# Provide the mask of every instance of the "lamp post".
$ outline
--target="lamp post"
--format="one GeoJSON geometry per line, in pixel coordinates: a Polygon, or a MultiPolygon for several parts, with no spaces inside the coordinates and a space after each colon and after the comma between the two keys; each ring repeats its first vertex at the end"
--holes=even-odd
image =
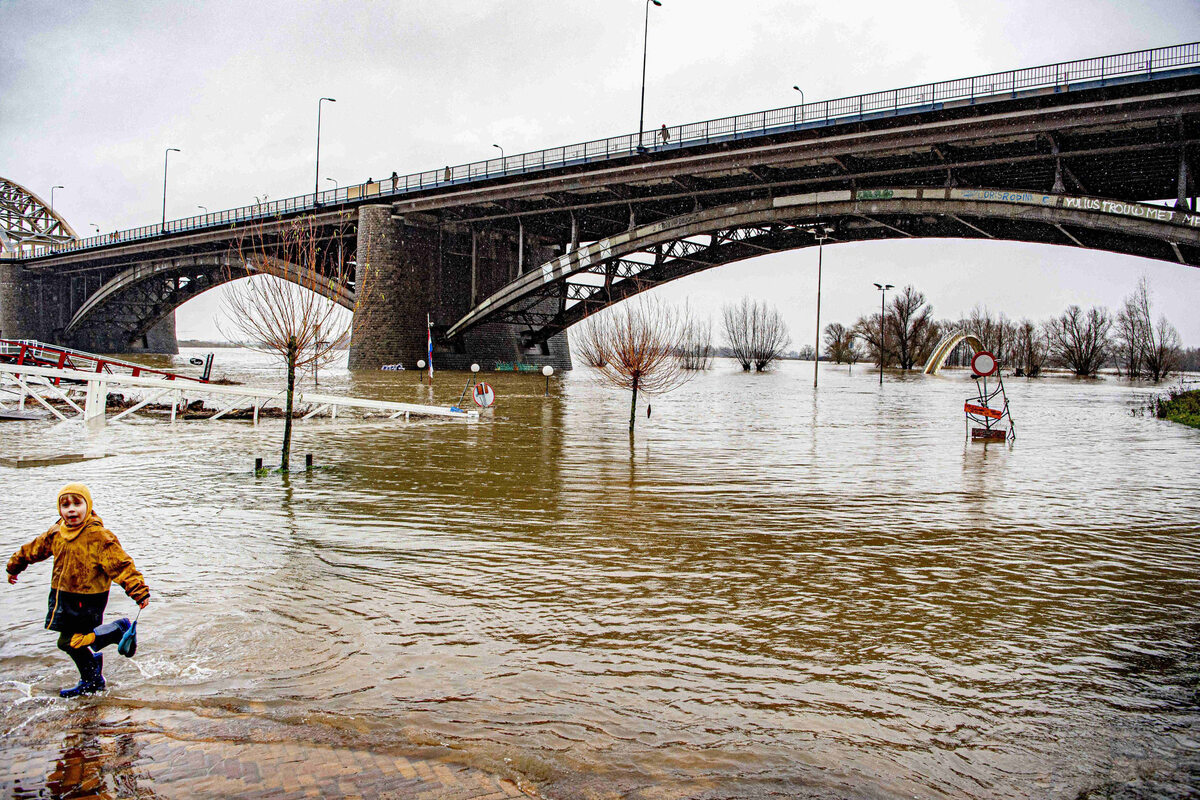
{"type": "Polygon", "coordinates": [[[327,176],[326,180],[334,183],[335,194],[339,188],[339,184],[336,179],[327,176]]]}
{"type": "Polygon", "coordinates": [[[826,225],[819,225],[807,231],[817,239],[819,247],[818,270],[817,302],[816,309],[816,334],[814,344],[814,389],[818,384],[820,343],[820,310],[823,249],[823,242],[831,237],[830,235],[833,231],[833,227],[826,225]]]}
{"type": "Polygon", "coordinates": [[[167,185],[167,175],[169,152],[182,152],[177,148],[167,148],[164,153],[164,178],[163,193],[162,216],[162,222],[160,232],[165,232],[165,212],[167,185]]]}
{"type": "Polygon", "coordinates": [[[499,149],[501,153],[502,162],[505,158],[505,153],[504,148],[497,144],[492,144],[493,147],[499,149]]]}
{"type": "MultiPolygon", "coordinates": [[[[805,98],[803,90],[797,85],[793,85],[793,89],[799,92],[801,96],[800,113],[800,122],[804,122],[804,112],[805,98]]],[[[795,123],[795,113],[794,115],[794,125],[795,123]]]]}
{"type": "Polygon", "coordinates": [[[197,208],[201,209],[206,216],[209,212],[207,206],[197,204],[197,208]]]}
{"type": "Polygon", "coordinates": [[[641,87],[641,95],[639,117],[639,134],[637,146],[638,152],[644,152],[643,140],[644,120],[644,103],[646,74],[648,39],[648,18],[649,8],[651,4],[661,7],[663,3],[659,0],[646,0],[645,9],[644,37],[643,56],[643,63],[641,87]]]}
{"type": "Polygon", "coordinates": [[[873,284],[881,291],[881,319],[880,324],[881,328],[881,332],[879,348],[879,381],[881,387],[883,380],[884,347],[885,325],[885,296],[886,290],[894,287],[890,284],[884,284],[877,283],[873,284]]]}
{"type": "Polygon", "coordinates": [[[52,213],[54,209],[54,193],[55,189],[60,188],[66,188],[61,185],[56,185],[51,187],[51,198],[50,209],[52,213]]]}
{"type": "Polygon", "coordinates": [[[95,229],[96,235],[100,235],[100,230],[99,226],[95,223],[89,223],[89,225],[95,229]]]}
{"type": "Polygon", "coordinates": [[[318,204],[317,198],[319,190],[319,153],[320,141],[321,119],[321,103],[325,101],[336,102],[335,98],[321,97],[318,101],[318,118],[316,148],[314,188],[314,205],[318,204]]]}
{"type": "Polygon", "coordinates": [[[545,365],[541,370],[546,379],[546,383],[545,394],[547,397],[549,394],[549,381],[554,371],[553,367],[549,365],[545,365]]]}

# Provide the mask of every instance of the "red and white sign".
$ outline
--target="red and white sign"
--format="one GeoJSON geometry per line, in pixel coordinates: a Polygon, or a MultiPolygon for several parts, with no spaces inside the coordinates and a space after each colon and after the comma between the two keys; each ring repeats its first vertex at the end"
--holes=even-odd
{"type": "Polygon", "coordinates": [[[988,376],[994,374],[998,368],[998,364],[994,355],[987,351],[979,351],[974,356],[971,363],[972,369],[975,374],[981,376],[988,376]]]}
{"type": "Polygon", "coordinates": [[[475,385],[472,392],[473,399],[476,404],[483,408],[489,407],[493,404],[495,397],[492,387],[486,382],[480,382],[475,385]]]}

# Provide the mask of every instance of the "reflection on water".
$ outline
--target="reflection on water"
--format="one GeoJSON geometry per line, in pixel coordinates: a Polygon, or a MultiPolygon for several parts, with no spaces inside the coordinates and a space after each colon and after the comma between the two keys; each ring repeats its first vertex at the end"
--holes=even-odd
{"type": "MultiPolygon", "coordinates": [[[[966,443],[961,408],[971,383],[963,377],[889,376],[882,390],[870,370],[826,367],[814,396],[809,364],[785,363],[774,374],[746,375],[723,362],[655,405],[629,442],[627,398],[593,382],[583,369],[555,378],[548,398],[541,375],[490,374],[498,405],[479,422],[307,422],[298,427],[297,453],[312,452],[320,470],[255,478],[252,460],[275,457],[282,424],[121,422],[87,438],[74,425],[11,423],[5,447],[16,452],[99,452],[105,459],[24,470],[3,469],[6,554],[52,522],[54,491],[70,478],[89,482],[101,514],[148,576],[156,600],[142,617],[136,660],[110,659],[108,705],[230,709],[300,726],[314,742],[359,735],[372,743],[445,743],[480,764],[514,764],[554,797],[790,796],[1067,797],[1129,785],[1169,796],[1200,780],[1195,693],[1200,620],[1199,433],[1129,413],[1148,391],[1114,381],[1012,380],[1007,387],[1021,437],[1014,445],[966,443]]],[[[0,615],[3,731],[14,731],[72,676],[41,624],[48,567],[40,566],[7,591],[0,615]]],[[[322,390],[415,402],[454,403],[467,376],[438,372],[432,390],[413,373],[350,373],[322,372],[322,390]]],[[[217,351],[217,367],[251,384],[275,379],[262,358],[238,351],[217,351]]],[[[127,613],[132,603],[114,594],[109,613],[127,613]]]]}

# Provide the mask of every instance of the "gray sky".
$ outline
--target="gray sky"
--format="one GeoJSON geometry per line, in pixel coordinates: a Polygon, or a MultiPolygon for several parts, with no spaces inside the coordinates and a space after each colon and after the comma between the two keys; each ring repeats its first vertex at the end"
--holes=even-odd
{"type": "MultiPolygon", "coordinates": [[[[171,146],[168,218],[248,204],[264,193],[275,199],[312,191],[317,98],[335,97],[322,111],[321,174],[346,183],[493,157],[495,142],[511,154],[633,131],[637,128],[644,0],[522,0],[418,2],[44,2],[0,0],[0,174],[46,196],[56,183],[55,205],[81,235],[157,222],[161,214],[163,150],[171,146]]],[[[647,128],[794,104],[798,83],[809,101],[1200,39],[1200,1],[968,0],[961,2],[827,2],[666,0],[651,11],[646,104],[647,128]]],[[[873,280],[924,290],[938,316],[957,316],[979,303],[1016,317],[1046,318],[1072,303],[1117,306],[1142,273],[1149,276],[1156,300],[1190,346],[1200,345],[1200,270],[1148,260],[1061,247],[954,239],[834,245],[825,256],[821,322],[851,322],[879,304],[873,280]]],[[[807,249],[734,264],[679,281],[656,291],[716,317],[722,302],[746,294],[771,300],[786,314],[796,346],[813,340],[817,251],[807,249]]],[[[182,307],[177,316],[180,337],[217,337],[211,318],[221,303],[218,288],[182,307]]]]}

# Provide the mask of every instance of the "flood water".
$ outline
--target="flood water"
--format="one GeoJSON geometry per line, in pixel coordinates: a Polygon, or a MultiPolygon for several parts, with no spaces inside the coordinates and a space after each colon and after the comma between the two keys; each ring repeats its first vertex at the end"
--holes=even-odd
{"type": "MultiPolygon", "coordinates": [[[[70,479],[90,484],[99,513],[145,573],[154,598],[140,620],[137,658],[108,658],[109,692],[94,702],[143,714],[161,709],[164,729],[182,712],[279,736],[377,746],[438,745],[477,767],[518,772],[554,798],[793,797],[1044,798],[1189,796],[1200,783],[1200,432],[1130,412],[1153,391],[1114,379],[1007,381],[1018,437],[1012,444],[967,443],[961,405],[974,386],[966,374],[904,375],[825,365],[814,393],[811,363],[787,362],[760,376],[719,360],[712,370],[640,411],[636,437],[627,435],[628,396],[597,383],[584,368],[545,381],[537,374],[487,373],[498,401],[479,421],[310,421],[297,425],[294,461],[311,452],[319,468],[308,474],[254,476],[255,456],[276,464],[283,423],[122,421],[93,434],[66,422],[4,423],[3,455],[87,454],[103,458],[24,469],[0,467],[3,556],[53,523],[55,491],[70,479]]],[[[47,731],[67,703],[54,694],[77,677],[43,625],[49,563],[34,566],[4,590],[0,624],[0,759],[47,731]]],[[[322,374],[322,390],[429,403],[415,372],[351,374],[335,368],[322,374]]],[[[279,379],[259,355],[218,349],[215,372],[259,385],[279,379]]],[[[457,401],[467,376],[438,372],[431,397],[440,405],[457,401]]],[[[134,605],[114,586],[108,617],[131,613],[134,605]]]]}

